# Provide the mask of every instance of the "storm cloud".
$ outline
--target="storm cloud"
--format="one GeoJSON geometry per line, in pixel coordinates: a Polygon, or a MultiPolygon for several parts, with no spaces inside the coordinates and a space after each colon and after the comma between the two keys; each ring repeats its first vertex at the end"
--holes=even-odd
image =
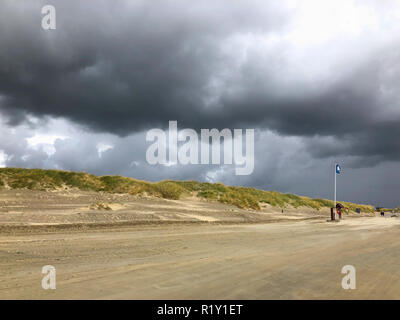
{"type": "MultiPolygon", "coordinates": [[[[400,30],[400,7],[396,1],[303,1],[291,0],[267,3],[263,1],[147,1],[104,0],[90,1],[6,1],[0,5],[0,107],[4,130],[17,129],[12,135],[16,142],[12,144],[3,137],[0,146],[7,156],[6,165],[84,170],[99,174],[115,173],[153,180],[172,178],[209,180],[328,197],[331,192],[326,186],[328,179],[325,173],[335,160],[343,162],[356,173],[371,167],[383,173],[397,165],[400,158],[400,110],[398,106],[400,77],[400,54],[398,50],[400,30]],[[255,128],[257,132],[255,173],[248,177],[233,177],[230,167],[175,166],[154,168],[145,163],[145,131],[154,127],[167,128],[169,120],[177,120],[180,128],[255,128]],[[54,123],[59,120],[73,129],[68,138],[55,140],[47,148],[33,147],[26,140],[42,131],[48,135],[60,134],[54,123]],[[57,11],[57,30],[41,29],[41,7],[46,4],[53,4],[57,11]],[[111,146],[99,155],[98,144],[107,145],[111,146]],[[313,178],[305,178],[308,172],[314,172],[313,178]],[[50,120],[47,134],[43,129],[50,120]]],[[[392,190],[382,189],[380,198],[392,204],[398,199],[392,190]]],[[[376,189],[365,195],[350,193],[349,200],[369,201],[376,189]]],[[[357,182],[363,179],[361,174],[355,177],[357,182]]]]}

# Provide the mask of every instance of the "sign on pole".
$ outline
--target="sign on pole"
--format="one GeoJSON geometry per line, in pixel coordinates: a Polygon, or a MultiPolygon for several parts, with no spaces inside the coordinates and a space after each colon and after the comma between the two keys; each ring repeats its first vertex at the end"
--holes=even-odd
{"type": "Polygon", "coordinates": [[[341,172],[341,166],[340,168],[339,164],[335,164],[335,171],[334,188],[334,203],[335,217],[336,215],[336,184],[337,186],[336,181],[336,175],[340,174],[341,172]]]}

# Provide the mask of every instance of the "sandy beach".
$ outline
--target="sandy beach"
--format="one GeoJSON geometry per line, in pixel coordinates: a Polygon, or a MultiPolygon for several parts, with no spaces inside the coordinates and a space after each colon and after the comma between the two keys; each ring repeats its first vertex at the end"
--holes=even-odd
{"type": "Polygon", "coordinates": [[[328,213],[302,209],[288,209],[283,212],[266,207],[259,213],[239,209],[231,206],[194,200],[170,201],[159,199],[138,199],[115,195],[102,195],[87,193],[58,193],[9,191],[0,193],[0,199],[3,203],[0,219],[0,299],[400,299],[400,245],[398,241],[400,218],[348,215],[339,223],[327,222],[328,213]],[[343,275],[341,270],[346,264],[356,267],[357,290],[344,290],[341,285],[343,275]],[[56,267],[56,290],[45,290],[40,286],[43,276],[41,272],[44,264],[56,267]],[[107,196],[114,209],[102,210],[90,205],[93,201],[105,201],[107,196]],[[24,199],[17,208],[13,201],[22,195],[24,199]]]}

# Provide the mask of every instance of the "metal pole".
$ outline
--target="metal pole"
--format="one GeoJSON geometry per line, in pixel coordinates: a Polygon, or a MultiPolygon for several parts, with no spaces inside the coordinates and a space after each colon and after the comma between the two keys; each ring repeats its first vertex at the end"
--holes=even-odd
{"type": "Polygon", "coordinates": [[[334,170],[334,177],[335,175],[334,180],[334,207],[335,219],[336,217],[336,174],[337,176],[336,169],[336,165],[335,163],[334,170]]]}

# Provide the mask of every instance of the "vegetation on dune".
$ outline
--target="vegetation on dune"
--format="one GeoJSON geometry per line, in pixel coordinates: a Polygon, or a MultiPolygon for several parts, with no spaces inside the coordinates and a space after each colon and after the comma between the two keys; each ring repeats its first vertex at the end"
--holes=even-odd
{"type": "MultiPolygon", "coordinates": [[[[268,191],[251,188],[226,186],[220,183],[203,183],[195,181],[162,181],[153,183],[120,176],[97,176],[82,172],[74,172],[55,170],[9,168],[0,168],[0,188],[43,190],[52,190],[74,188],[90,191],[102,191],[112,193],[126,193],[134,195],[144,194],[169,199],[179,199],[185,195],[196,195],[201,198],[233,205],[245,209],[260,210],[262,203],[281,208],[292,206],[296,208],[301,207],[310,207],[318,210],[324,207],[333,207],[333,201],[324,199],[313,199],[292,194],[286,194],[273,191],[268,191]]],[[[358,207],[363,212],[373,212],[375,208],[371,206],[342,202],[343,205],[353,211],[358,207]]]]}

